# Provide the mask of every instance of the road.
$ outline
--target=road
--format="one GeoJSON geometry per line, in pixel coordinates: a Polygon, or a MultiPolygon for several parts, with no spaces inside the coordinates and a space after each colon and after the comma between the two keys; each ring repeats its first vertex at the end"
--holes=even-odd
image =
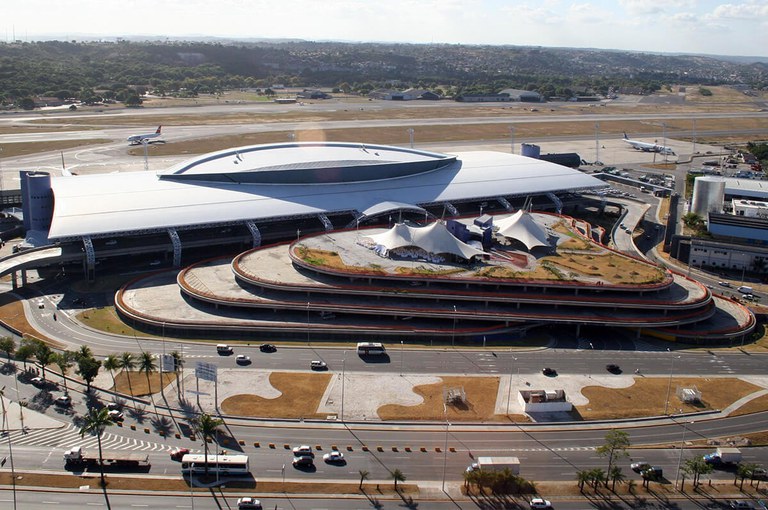
{"type": "MultiPolygon", "coordinates": [[[[473,501],[455,499],[439,501],[416,499],[411,506],[399,498],[372,497],[368,499],[359,497],[335,497],[331,499],[319,499],[314,497],[276,496],[259,498],[265,510],[356,510],[417,508],[423,510],[476,510],[480,505],[473,501]]],[[[237,496],[207,495],[195,494],[194,499],[189,495],[174,494],[166,495],[144,495],[109,493],[111,508],[115,510],[145,508],[216,510],[236,508],[237,496]]],[[[724,509],[729,507],[725,499],[697,501],[683,498],[666,501],[640,497],[608,500],[600,498],[584,501],[552,500],[554,510],[610,509],[614,510],[635,509],[661,509],[665,508],[681,510],[724,509]]],[[[91,508],[106,507],[104,495],[96,490],[75,492],[41,492],[17,491],[17,506],[21,509],[40,509],[54,506],[63,510],[82,510],[83,506],[91,508]]],[[[0,503],[10,510],[13,496],[9,490],[0,490],[0,503]]]]}

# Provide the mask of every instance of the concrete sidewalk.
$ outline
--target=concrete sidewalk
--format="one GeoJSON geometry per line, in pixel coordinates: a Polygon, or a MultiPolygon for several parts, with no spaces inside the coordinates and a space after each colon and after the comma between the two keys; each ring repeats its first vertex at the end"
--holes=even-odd
{"type": "Polygon", "coordinates": [[[5,431],[23,430],[26,431],[40,429],[64,428],[65,424],[57,420],[40,413],[21,406],[17,403],[5,397],[0,397],[4,411],[3,415],[0,419],[0,430],[5,431]]]}

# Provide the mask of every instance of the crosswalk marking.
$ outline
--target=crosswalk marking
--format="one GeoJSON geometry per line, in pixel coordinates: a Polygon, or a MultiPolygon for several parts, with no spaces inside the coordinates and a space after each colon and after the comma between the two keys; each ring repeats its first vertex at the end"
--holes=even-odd
{"type": "MultiPolygon", "coordinates": [[[[50,429],[38,429],[25,432],[14,430],[11,434],[11,443],[20,445],[56,447],[64,449],[69,449],[76,446],[82,446],[86,448],[96,448],[98,444],[97,436],[86,435],[82,438],[78,428],[71,423],[62,428],[50,429]]],[[[102,448],[112,450],[170,451],[175,448],[170,445],[123,436],[109,432],[104,432],[102,436],[102,448]]]]}

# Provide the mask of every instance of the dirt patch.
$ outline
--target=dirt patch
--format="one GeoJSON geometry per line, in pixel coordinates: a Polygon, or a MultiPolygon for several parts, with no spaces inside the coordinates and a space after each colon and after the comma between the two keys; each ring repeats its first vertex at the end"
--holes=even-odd
{"type": "Polygon", "coordinates": [[[222,410],[227,414],[241,416],[253,416],[292,419],[316,417],[321,417],[316,413],[322,397],[331,378],[331,374],[322,374],[316,373],[306,374],[273,372],[269,378],[270,384],[277,390],[281,392],[281,396],[274,399],[267,399],[259,396],[246,394],[233,396],[226,399],[221,403],[222,410]]]}
{"type": "MultiPolygon", "coordinates": [[[[115,375],[115,384],[113,388],[114,391],[135,396],[140,396],[158,393],[160,389],[161,374],[156,372],[150,373],[148,379],[145,373],[136,371],[127,372],[123,370],[115,375]]],[[[163,387],[175,382],[176,378],[174,373],[162,373],[162,383],[163,387]]]]}
{"type": "Polygon", "coordinates": [[[381,406],[376,412],[382,420],[413,420],[442,421],[446,418],[450,421],[507,421],[511,419],[515,421],[530,421],[523,415],[512,415],[508,417],[494,414],[499,386],[499,377],[440,377],[444,380],[439,383],[416,386],[413,391],[424,399],[424,403],[414,406],[407,406],[392,404],[381,406]],[[462,388],[466,396],[466,400],[462,402],[448,405],[444,408],[444,392],[453,388],[462,388]]]}
{"type": "Polygon", "coordinates": [[[665,407],[669,413],[678,413],[680,409],[685,413],[722,409],[739,399],[749,394],[764,389],[736,378],[672,378],[670,387],[670,378],[649,378],[641,377],[636,379],[635,384],[627,388],[615,389],[593,386],[584,387],[581,392],[589,401],[589,405],[578,406],[574,409],[584,420],[619,419],[661,415],[665,414],[665,407]],[[702,402],[698,404],[685,404],[676,396],[677,387],[690,388],[697,387],[702,394],[702,402]],[[669,406],[666,405],[666,399],[669,388],[669,406]]]}

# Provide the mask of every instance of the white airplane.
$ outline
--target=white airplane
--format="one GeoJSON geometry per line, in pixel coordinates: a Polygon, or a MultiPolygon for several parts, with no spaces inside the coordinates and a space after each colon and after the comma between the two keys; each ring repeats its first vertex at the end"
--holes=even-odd
{"type": "Polygon", "coordinates": [[[152,143],[148,141],[161,136],[161,130],[162,126],[158,126],[157,130],[153,133],[132,135],[127,138],[131,145],[137,145],[142,144],[145,140],[149,143],[152,143]]]}
{"type": "Polygon", "coordinates": [[[659,145],[656,143],[651,143],[634,140],[629,139],[626,133],[624,132],[623,141],[631,145],[634,149],[643,151],[644,152],[653,152],[670,155],[676,155],[672,148],[670,147],[659,145]]]}

